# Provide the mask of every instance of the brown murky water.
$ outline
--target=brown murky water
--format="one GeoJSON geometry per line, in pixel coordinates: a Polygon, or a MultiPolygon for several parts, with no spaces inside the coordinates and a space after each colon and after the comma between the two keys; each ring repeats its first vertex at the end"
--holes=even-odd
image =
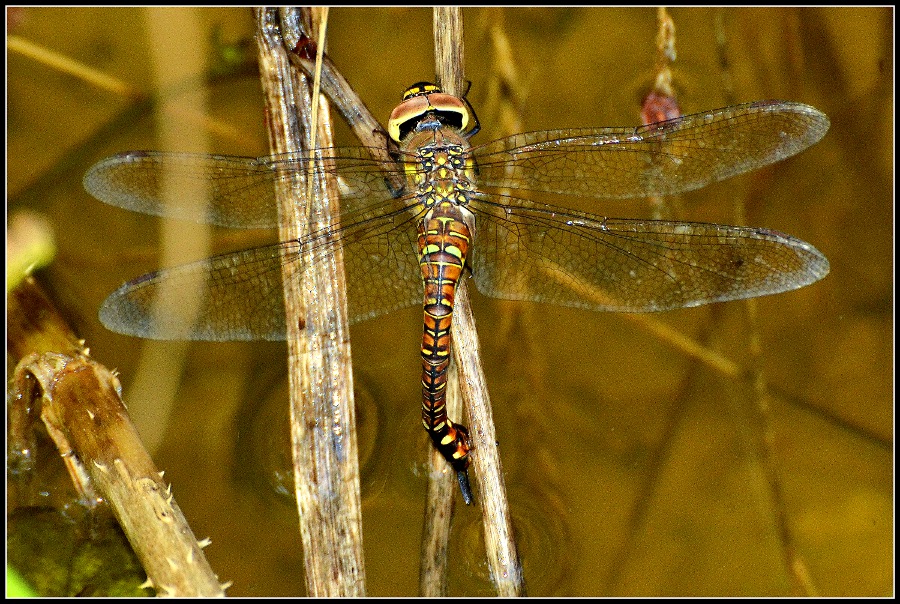
{"type": "MultiPolygon", "coordinates": [[[[833,125],[824,140],[795,159],[686,195],[677,202],[679,219],[734,223],[734,200],[746,203],[746,224],[787,232],[817,246],[831,261],[831,275],[809,288],[760,300],[755,328],[741,302],[673,312],[653,317],[699,339],[748,368],[748,336],[757,329],[763,344],[759,367],[769,384],[776,468],[783,484],[786,517],[814,580],[823,595],[888,595],[893,585],[892,196],[892,37],[890,13],[882,9],[746,9],[721,12],[733,93],[727,92],[716,44],[715,12],[703,9],[676,9],[676,84],[686,114],[766,97],[805,102],[827,113],[833,125]]],[[[528,588],[531,595],[785,595],[791,593],[774,524],[773,504],[754,451],[753,393],[749,383],[713,372],[621,316],[529,304],[507,304],[472,295],[528,588]]],[[[285,350],[278,344],[150,344],[107,332],[95,318],[101,300],[121,283],[158,267],[159,220],[106,207],[81,189],[81,175],[97,159],[128,149],[187,150],[161,136],[153,113],[128,109],[126,98],[9,52],[8,147],[10,213],[23,206],[45,211],[56,224],[60,250],[56,263],[41,273],[98,359],[121,370],[128,403],[146,433],[160,438],[156,456],[197,536],[210,536],[209,561],[235,595],[299,595],[305,590],[293,507],[275,492],[286,402],[278,396],[285,350]],[[184,350],[184,364],[165,374],[160,361],[144,361],[152,378],[174,389],[171,411],[159,413],[154,405],[166,396],[148,388],[131,389],[141,356],[152,350],[168,361],[184,350]]],[[[490,27],[503,26],[524,98],[518,112],[523,130],[638,124],[640,99],[652,75],[656,11],[647,9],[465,11],[468,94],[485,129],[474,142],[501,137],[501,106],[491,92],[497,73],[511,65],[494,52],[490,27]]],[[[369,595],[416,595],[427,438],[418,425],[420,310],[411,309],[358,325],[352,331],[364,464],[364,540],[369,595]]],[[[420,9],[337,9],[330,14],[328,51],[376,116],[385,119],[407,84],[432,77],[431,11],[420,9]]],[[[153,91],[154,45],[167,44],[168,36],[154,37],[141,10],[28,9],[13,33],[73,57],[144,92],[153,91]]],[[[219,80],[207,86],[210,115],[236,132],[212,136],[209,153],[267,154],[259,83],[249,75],[219,80]]],[[[479,510],[457,508],[451,594],[491,594],[480,547],[479,510]]],[[[249,10],[196,10],[204,32],[189,57],[195,61],[212,56],[212,27],[228,42],[253,33],[249,10]]],[[[622,216],[647,214],[643,201],[610,206],[585,205],[585,211],[622,216]]],[[[197,129],[190,116],[167,114],[176,129],[197,129]]],[[[243,242],[233,237],[220,247],[238,248],[243,242]]]]}

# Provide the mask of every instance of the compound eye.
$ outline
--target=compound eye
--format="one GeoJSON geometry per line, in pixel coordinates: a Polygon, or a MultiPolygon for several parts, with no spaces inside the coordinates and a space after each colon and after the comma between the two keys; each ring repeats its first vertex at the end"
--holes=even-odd
{"type": "Polygon", "coordinates": [[[404,99],[392,112],[388,122],[388,129],[391,139],[399,143],[411,132],[428,111],[430,105],[427,96],[420,95],[418,96],[414,95],[404,99]]]}
{"type": "MultiPolygon", "coordinates": [[[[400,143],[424,120],[431,114],[442,124],[460,130],[465,130],[470,120],[470,112],[468,107],[462,99],[442,92],[422,92],[423,83],[409,87],[404,95],[405,99],[394,109],[388,123],[389,134],[394,141],[400,143]]],[[[427,85],[437,90],[441,90],[433,85],[427,85]]]]}
{"type": "Polygon", "coordinates": [[[458,97],[444,93],[437,93],[435,94],[429,94],[427,97],[433,109],[443,123],[459,130],[465,130],[470,120],[470,112],[468,107],[464,101],[458,97]]]}

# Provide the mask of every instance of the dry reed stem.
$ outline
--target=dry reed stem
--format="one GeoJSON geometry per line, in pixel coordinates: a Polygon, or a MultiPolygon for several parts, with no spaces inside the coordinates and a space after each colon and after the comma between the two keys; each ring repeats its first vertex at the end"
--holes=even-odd
{"type": "MultiPolygon", "coordinates": [[[[300,268],[285,262],[284,274],[291,408],[291,432],[300,529],[303,545],[308,592],[310,596],[365,596],[358,457],[350,350],[342,256],[338,251],[313,263],[309,256],[300,268]]],[[[319,96],[311,96],[308,77],[293,68],[281,35],[282,27],[290,27],[274,9],[257,9],[260,69],[266,103],[272,152],[307,154],[308,131],[318,130],[317,147],[331,146],[328,110],[323,105],[316,128],[311,124],[310,106],[319,96]]],[[[301,240],[307,233],[327,227],[338,213],[335,185],[315,175],[313,184],[314,197],[303,204],[309,175],[298,173],[290,183],[284,181],[277,192],[281,221],[278,233],[283,241],[301,240]]]]}

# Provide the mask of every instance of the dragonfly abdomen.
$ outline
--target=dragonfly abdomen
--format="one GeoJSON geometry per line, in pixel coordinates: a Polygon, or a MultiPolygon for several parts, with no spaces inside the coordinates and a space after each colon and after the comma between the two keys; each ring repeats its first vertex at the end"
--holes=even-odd
{"type": "Polygon", "coordinates": [[[471,447],[467,430],[464,426],[453,423],[447,416],[445,404],[447,376],[450,360],[450,332],[456,288],[462,273],[472,235],[461,210],[452,203],[445,201],[432,208],[419,225],[418,234],[419,259],[424,285],[424,327],[422,347],[423,423],[435,446],[457,471],[465,471],[469,462],[468,455],[471,447]]]}

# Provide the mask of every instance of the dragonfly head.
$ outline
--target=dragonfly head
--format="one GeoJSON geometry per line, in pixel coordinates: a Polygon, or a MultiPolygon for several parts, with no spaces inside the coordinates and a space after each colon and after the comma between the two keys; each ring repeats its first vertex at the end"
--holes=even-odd
{"type": "Polygon", "coordinates": [[[463,99],[443,92],[439,86],[426,82],[419,82],[407,88],[399,105],[393,110],[388,123],[389,134],[394,141],[401,143],[413,132],[429,129],[433,130],[445,126],[465,132],[471,121],[472,113],[468,105],[463,99]]]}

